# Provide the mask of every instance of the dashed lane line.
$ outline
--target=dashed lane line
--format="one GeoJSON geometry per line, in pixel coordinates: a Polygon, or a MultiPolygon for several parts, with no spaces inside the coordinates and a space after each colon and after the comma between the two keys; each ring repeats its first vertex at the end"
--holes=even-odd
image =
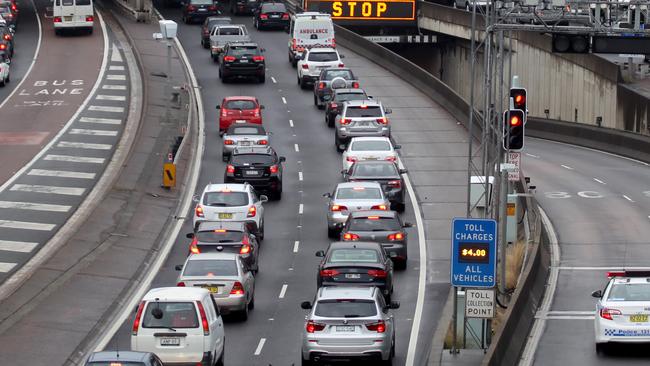
{"type": "Polygon", "coordinates": [[[12,241],[6,240],[0,240],[0,251],[6,251],[22,253],[28,253],[34,250],[34,249],[39,243],[33,242],[12,241]]]}
{"type": "Polygon", "coordinates": [[[303,181],[303,172],[301,171],[298,172],[299,181],[303,181]]]}
{"type": "Polygon", "coordinates": [[[294,127],[294,123],[293,120],[290,119],[289,121],[290,127],[294,128],[292,127],[294,127]]]}
{"type": "Polygon", "coordinates": [[[0,228],[21,229],[26,230],[49,231],[53,230],[56,226],[55,224],[51,224],[30,222],[19,221],[9,220],[0,220],[0,228]]]}
{"type": "Polygon", "coordinates": [[[277,83],[276,79],[273,77],[271,77],[271,79],[273,83],[277,83]]]}
{"type": "Polygon", "coordinates": [[[571,167],[566,165],[560,165],[564,168],[570,170],[575,170],[571,167]]]}
{"type": "Polygon", "coordinates": [[[15,184],[8,190],[12,191],[29,192],[36,193],[53,194],[75,196],[80,196],[87,190],[84,188],[66,187],[39,185],[19,184],[15,184]]]}
{"type": "Polygon", "coordinates": [[[254,355],[256,355],[257,356],[261,354],[263,347],[266,341],[266,338],[261,338],[258,344],[256,350],[255,348],[254,355]]]}
{"type": "Polygon", "coordinates": [[[100,106],[92,105],[88,107],[89,112],[90,111],[101,112],[118,113],[122,113],[126,110],[125,109],[124,107],[104,106],[100,106]]]}
{"type": "Polygon", "coordinates": [[[623,199],[624,198],[630,202],[634,203],[636,201],[634,201],[629,197],[627,195],[623,195],[623,199]]]}
{"type": "Polygon", "coordinates": [[[89,129],[82,129],[72,128],[69,133],[73,135],[79,135],[100,136],[108,136],[112,137],[117,136],[118,132],[118,131],[101,130],[89,129]]]}
{"type": "Polygon", "coordinates": [[[115,74],[109,74],[107,75],[106,76],[106,80],[120,81],[124,81],[126,80],[126,76],[125,75],[115,74]]]}
{"type": "Polygon", "coordinates": [[[71,206],[66,205],[50,204],[46,204],[26,202],[6,201],[0,201],[0,208],[13,209],[31,210],[36,211],[61,212],[68,212],[71,208],[71,206]]]}
{"type": "Polygon", "coordinates": [[[294,144],[294,148],[296,152],[297,152],[301,151],[299,150],[299,146],[298,144],[294,144]]]}
{"type": "Polygon", "coordinates": [[[110,65],[109,67],[109,71],[125,71],[125,67],[120,65],[110,65]]]}
{"type": "Polygon", "coordinates": [[[285,97],[282,97],[282,100],[283,104],[287,104],[287,101],[285,97]]]}
{"type": "Polygon", "coordinates": [[[106,84],[102,86],[103,91],[104,90],[115,90],[126,91],[128,86],[124,85],[106,84]]]}
{"type": "Polygon", "coordinates": [[[304,210],[304,206],[301,202],[301,204],[299,204],[298,214],[301,215],[302,215],[304,210]]]}
{"type": "Polygon", "coordinates": [[[96,174],[94,173],[90,173],[67,171],[52,170],[40,169],[33,169],[26,175],[36,176],[40,176],[57,177],[66,178],[89,179],[94,179],[96,174]]]}
{"type": "Polygon", "coordinates": [[[58,161],[78,163],[84,163],[103,164],[105,160],[104,158],[84,157],[64,155],[59,155],[49,154],[45,156],[44,160],[53,161],[58,161]]]}
{"type": "Polygon", "coordinates": [[[57,144],[57,147],[66,148],[78,148],[82,149],[103,150],[110,150],[113,146],[109,144],[88,143],[74,142],[62,141],[57,144]]]}
{"type": "Polygon", "coordinates": [[[87,117],[81,117],[78,122],[87,123],[107,124],[112,125],[119,125],[122,123],[122,119],[101,118],[87,117]]]}
{"type": "Polygon", "coordinates": [[[299,251],[299,243],[300,243],[299,241],[295,241],[294,244],[293,248],[293,252],[296,253],[299,251]]]}
{"type": "Polygon", "coordinates": [[[285,297],[288,286],[287,284],[283,284],[279,295],[278,297],[281,299],[283,299],[285,297]]]}
{"type": "Polygon", "coordinates": [[[607,184],[603,181],[597,178],[593,178],[593,180],[601,184],[605,185],[607,184]]]}
{"type": "Polygon", "coordinates": [[[106,95],[100,94],[95,97],[96,100],[118,101],[126,101],[126,96],[116,95],[106,95]]]}

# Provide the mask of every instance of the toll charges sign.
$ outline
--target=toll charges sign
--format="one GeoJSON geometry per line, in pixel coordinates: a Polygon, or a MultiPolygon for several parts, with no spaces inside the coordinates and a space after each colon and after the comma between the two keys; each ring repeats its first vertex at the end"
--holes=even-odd
{"type": "Polygon", "coordinates": [[[304,7],[309,11],[317,11],[331,14],[333,20],[343,24],[354,25],[373,23],[379,25],[386,23],[405,22],[416,22],[416,0],[305,0],[304,7]]]}
{"type": "Polygon", "coordinates": [[[496,246],[497,230],[496,221],[491,219],[477,219],[455,218],[452,223],[451,282],[453,286],[462,287],[474,287],[489,288],[496,286],[496,246]]]}

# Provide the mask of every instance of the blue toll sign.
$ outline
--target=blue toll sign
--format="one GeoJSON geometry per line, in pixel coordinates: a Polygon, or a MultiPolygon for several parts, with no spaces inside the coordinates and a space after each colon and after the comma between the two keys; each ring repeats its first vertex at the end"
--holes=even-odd
{"type": "Polygon", "coordinates": [[[452,286],[463,287],[475,287],[490,288],[496,286],[497,223],[492,219],[482,219],[454,218],[452,224],[451,282],[452,286]]]}

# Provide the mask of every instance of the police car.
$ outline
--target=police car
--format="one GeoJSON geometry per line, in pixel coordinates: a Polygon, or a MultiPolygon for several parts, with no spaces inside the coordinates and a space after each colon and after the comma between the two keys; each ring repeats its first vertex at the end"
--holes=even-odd
{"type": "Polygon", "coordinates": [[[607,273],[609,281],[604,290],[593,291],[592,296],[598,298],[595,319],[595,339],[597,352],[602,352],[607,343],[613,342],[622,343],[635,343],[650,342],[650,271],[619,271],[607,273]]]}

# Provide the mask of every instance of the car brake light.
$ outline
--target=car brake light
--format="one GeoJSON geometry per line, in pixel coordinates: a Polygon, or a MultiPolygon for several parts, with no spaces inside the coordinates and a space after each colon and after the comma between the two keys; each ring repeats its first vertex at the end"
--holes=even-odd
{"type": "Polygon", "coordinates": [[[4,37],[5,40],[11,40],[11,35],[9,34],[5,34],[4,37]]]}
{"type": "Polygon", "coordinates": [[[353,156],[348,156],[347,158],[346,156],[346,161],[350,162],[354,162],[353,163],[357,161],[357,158],[353,156]]]}
{"type": "Polygon", "coordinates": [[[332,277],[340,274],[340,272],[334,269],[324,269],[320,271],[321,278],[322,277],[332,277]]]}
{"type": "Polygon", "coordinates": [[[616,277],[620,277],[625,276],[625,272],[623,271],[610,271],[606,273],[608,278],[616,277]]]}
{"type": "Polygon", "coordinates": [[[318,89],[324,89],[326,84],[324,83],[326,82],[320,82],[318,86],[318,89]]]}
{"type": "Polygon", "coordinates": [[[392,162],[396,161],[396,156],[389,156],[384,159],[387,161],[392,161],[392,162]]]}
{"type": "Polygon", "coordinates": [[[343,118],[340,120],[340,124],[343,125],[347,125],[351,123],[352,119],[350,118],[343,118]]]}
{"type": "Polygon", "coordinates": [[[269,167],[270,173],[274,174],[278,172],[279,168],[278,165],[273,165],[269,167]]]}
{"type": "Polygon", "coordinates": [[[379,216],[368,216],[367,219],[372,220],[379,220],[379,216]]]}
{"type": "Polygon", "coordinates": [[[5,50],[7,46],[4,44],[0,44],[0,50],[5,50]]]}
{"type": "Polygon", "coordinates": [[[56,23],[60,23],[62,20],[62,18],[58,16],[57,16],[53,18],[53,22],[56,23]]]}
{"type": "Polygon", "coordinates": [[[227,173],[232,174],[236,173],[235,172],[235,167],[233,165],[229,164],[227,167],[227,173]]]}
{"type": "Polygon", "coordinates": [[[201,205],[197,205],[195,209],[195,216],[200,217],[204,217],[204,210],[202,206],[201,205]]]}
{"type": "Polygon", "coordinates": [[[264,56],[259,56],[259,55],[257,56],[253,56],[253,61],[257,62],[261,62],[265,60],[264,56]]]}
{"type": "Polygon", "coordinates": [[[354,241],[359,240],[359,236],[357,234],[351,233],[345,233],[343,236],[343,240],[346,241],[354,241]]]}
{"type": "Polygon", "coordinates": [[[199,311],[204,334],[206,336],[210,334],[210,331],[208,322],[205,310],[201,301],[196,301],[199,311]]]}
{"type": "Polygon", "coordinates": [[[85,22],[93,22],[94,20],[93,16],[86,16],[85,20],[87,21],[85,22]]]}
{"type": "Polygon", "coordinates": [[[145,303],[145,301],[141,301],[138,307],[134,321],[132,329],[132,335],[137,335],[140,324],[142,313],[144,309],[145,303]]]}
{"type": "Polygon", "coordinates": [[[256,215],[256,211],[257,211],[255,206],[250,206],[248,210],[247,217],[255,217],[256,215]]]}
{"type": "Polygon", "coordinates": [[[613,320],[613,315],[622,315],[621,311],[616,309],[605,308],[601,308],[599,311],[600,316],[605,319],[609,320],[613,320]]]}
{"type": "Polygon", "coordinates": [[[382,118],[377,118],[376,121],[380,124],[386,125],[388,122],[388,120],[384,117],[380,117],[382,118]]]}
{"type": "Polygon", "coordinates": [[[224,145],[233,145],[235,144],[233,140],[229,139],[225,140],[224,141],[224,145]]]}
{"type": "Polygon", "coordinates": [[[199,254],[200,252],[200,251],[197,245],[198,242],[196,238],[194,238],[190,245],[190,253],[193,254],[199,254]]]}
{"type": "Polygon", "coordinates": [[[359,88],[359,83],[357,82],[353,82],[352,84],[352,88],[359,88]]]}
{"type": "Polygon", "coordinates": [[[336,108],[338,107],[337,103],[331,102],[330,104],[330,108],[336,108]]]}
{"type": "Polygon", "coordinates": [[[387,276],[387,275],[386,271],[382,270],[378,270],[373,269],[369,270],[368,271],[368,275],[375,278],[386,278],[387,276]]]}
{"type": "Polygon", "coordinates": [[[346,206],[338,205],[332,205],[330,209],[331,211],[336,212],[348,210],[346,206]]]}
{"type": "Polygon", "coordinates": [[[308,64],[303,64],[302,67],[304,69],[309,69],[309,68],[308,64]]]}
{"type": "Polygon", "coordinates": [[[265,14],[261,14],[260,17],[261,20],[266,20],[268,19],[268,15],[265,14]]]}
{"type": "Polygon", "coordinates": [[[383,205],[376,205],[371,207],[372,210],[387,210],[387,206],[382,204],[383,205]]]}
{"type": "Polygon", "coordinates": [[[222,59],[226,62],[234,62],[236,59],[236,57],[232,56],[226,56],[222,59]]]}
{"type": "Polygon", "coordinates": [[[17,9],[16,5],[14,4],[11,5],[11,10],[12,10],[16,11],[17,9]]]}
{"type": "Polygon", "coordinates": [[[287,13],[283,13],[282,16],[282,20],[289,20],[289,14],[287,13]]]}
{"type": "Polygon", "coordinates": [[[196,10],[196,7],[192,5],[190,5],[187,7],[187,11],[192,11],[196,10]]]}
{"type": "Polygon", "coordinates": [[[293,37],[291,45],[292,49],[296,49],[297,44],[297,40],[294,38],[293,37]]]}
{"type": "Polygon", "coordinates": [[[382,319],[381,321],[374,323],[368,324],[367,323],[366,328],[371,331],[375,331],[378,333],[384,333],[386,329],[385,323],[382,319]]]}
{"type": "Polygon", "coordinates": [[[248,244],[243,244],[240,249],[240,254],[249,254],[251,250],[251,246],[248,244]]]}
{"type": "Polygon", "coordinates": [[[392,180],[394,181],[390,181],[387,183],[389,187],[396,188],[400,188],[401,186],[401,181],[399,180],[392,180]]]}
{"type": "Polygon", "coordinates": [[[404,234],[400,232],[396,233],[388,235],[388,240],[390,241],[394,241],[403,240],[404,238],[404,234]]]}
{"type": "Polygon", "coordinates": [[[186,287],[185,283],[181,281],[182,282],[178,282],[176,286],[179,287],[186,287]]]}
{"type": "Polygon", "coordinates": [[[230,295],[244,295],[245,293],[244,289],[241,283],[242,282],[236,281],[233,286],[230,292],[230,295]]]}
{"type": "Polygon", "coordinates": [[[268,145],[268,141],[266,140],[258,140],[257,143],[257,145],[268,145]]]}
{"type": "Polygon", "coordinates": [[[216,11],[217,9],[217,7],[213,5],[212,6],[208,6],[208,10],[211,11],[216,11]]]}
{"type": "Polygon", "coordinates": [[[342,63],[339,63],[338,66],[340,68],[342,68],[346,66],[342,63]]]}
{"type": "Polygon", "coordinates": [[[311,320],[307,322],[306,327],[306,331],[309,333],[313,333],[316,331],[321,331],[325,328],[325,324],[313,322],[311,320]]]}

